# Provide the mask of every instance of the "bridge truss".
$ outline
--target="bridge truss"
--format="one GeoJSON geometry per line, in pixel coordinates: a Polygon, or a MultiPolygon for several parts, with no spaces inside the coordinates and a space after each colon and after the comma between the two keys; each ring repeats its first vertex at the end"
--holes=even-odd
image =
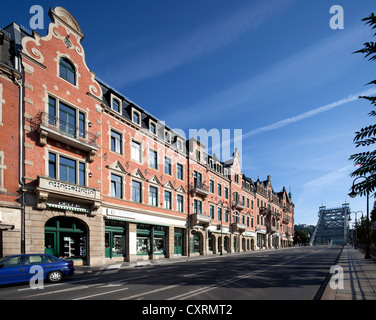
{"type": "Polygon", "coordinates": [[[310,240],[310,245],[335,244],[339,244],[341,245],[347,243],[348,239],[348,226],[350,214],[351,211],[348,203],[346,203],[341,206],[343,207],[336,208],[332,208],[328,209],[324,206],[320,207],[318,216],[319,216],[318,222],[313,235],[310,240]]]}

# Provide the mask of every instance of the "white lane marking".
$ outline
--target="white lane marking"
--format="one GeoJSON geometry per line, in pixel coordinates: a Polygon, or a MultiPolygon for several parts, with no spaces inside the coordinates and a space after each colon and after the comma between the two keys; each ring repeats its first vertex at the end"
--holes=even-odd
{"type": "Polygon", "coordinates": [[[175,287],[181,286],[187,283],[178,283],[180,284],[173,285],[166,287],[161,288],[150,291],[137,294],[120,299],[118,300],[127,300],[136,298],[144,296],[150,294],[162,291],[171,289],[175,287]]]}

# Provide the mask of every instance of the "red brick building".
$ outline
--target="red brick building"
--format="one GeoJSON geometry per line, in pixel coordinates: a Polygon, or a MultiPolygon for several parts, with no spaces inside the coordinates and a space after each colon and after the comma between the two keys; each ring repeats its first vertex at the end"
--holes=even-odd
{"type": "Polygon", "coordinates": [[[22,207],[22,202],[19,191],[22,183],[20,169],[20,115],[20,97],[22,97],[22,87],[21,74],[19,71],[19,62],[15,54],[14,34],[20,30],[14,30],[14,26],[10,25],[8,31],[0,29],[0,257],[7,254],[18,253],[21,251],[22,207]]]}
{"type": "MultiPolygon", "coordinates": [[[[0,165],[0,177],[13,174],[12,183],[0,185],[1,209],[6,205],[18,211],[13,214],[21,219],[12,225],[18,226],[21,250],[28,252],[45,252],[75,259],[77,264],[103,264],[106,260],[123,261],[169,258],[179,255],[201,255],[238,252],[258,249],[292,245],[294,206],[285,189],[278,194],[272,189],[270,175],[266,181],[255,181],[241,173],[240,154],[236,149],[232,158],[222,163],[215,155],[208,155],[203,144],[195,138],[186,139],[112,87],[99,79],[86,65],[85,52],[82,45],[83,33],[78,23],[70,13],[61,7],[50,10],[51,23],[46,36],[21,32],[20,55],[14,55],[22,61],[22,100],[19,104],[18,83],[0,74],[0,111],[21,114],[22,131],[18,131],[20,120],[6,117],[7,130],[1,130],[0,139],[7,142],[0,150],[0,161],[10,161],[0,165]],[[12,137],[19,142],[21,137],[23,148],[11,154],[9,142],[12,137]],[[12,157],[22,159],[22,171],[7,163],[17,163],[12,157]]],[[[3,248],[8,248],[6,237],[3,230],[3,248]]]]}

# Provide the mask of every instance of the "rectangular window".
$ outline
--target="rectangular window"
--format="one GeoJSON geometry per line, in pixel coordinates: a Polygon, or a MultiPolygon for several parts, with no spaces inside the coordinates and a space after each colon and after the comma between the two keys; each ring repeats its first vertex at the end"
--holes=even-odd
{"type": "Polygon", "coordinates": [[[202,202],[198,200],[195,199],[194,202],[194,213],[197,214],[202,214],[202,202]]]}
{"type": "Polygon", "coordinates": [[[76,161],[60,156],[59,159],[59,168],[60,180],[75,184],[76,184],[76,161]]]}
{"type": "Polygon", "coordinates": [[[85,164],[80,162],[79,163],[79,185],[80,185],[84,186],[85,184],[86,179],[85,178],[86,174],[85,176],[85,164]]]}
{"type": "Polygon", "coordinates": [[[122,198],[122,193],[123,195],[122,189],[122,185],[123,185],[122,181],[122,177],[114,174],[111,174],[111,196],[118,198],[122,198]]]}
{"type": "Polygon", "coordinates": [[[225,199],[228,199],[229,197],[229,191],[228,187],[225,187],[225,199]]]}
{"type": "Polygon", "coordinates": [[[210,216],[213,220],[214,218],[214,206],[212,205],[210,205],[210,216]]]}
{"type": "Polygon", "coordinates": [[[55,179],[57,178],[56,165],[56,155],[52,153],[49,153],[49,170],[48,174],[50,178],[55,179]]]}
{"type": "Polygon", "coordinates": [[[171,192],[167,191],[164,191],[164,207],[167,209],[171,209],[171,192]]]}
{"type": "Polygon", "coordinates": [[[169,175],[173,175],[172,174],[171,159],[170,159],[166,157],[165,158],[164,169],[164,173],[169,175]]]}
{"type": "Polygon", "coordinates": [[[85,163],[52,153],[48,153],[48,176],[53,179],[56,179],[70,183],[77,184],[84,186],[86,183],[85,163]]]}
{"type": "Polygon", "coordinates": [[[222,210],[219,206],[217,209],[217,220],[221,221],[222,219],[222,210]]]}
{"type": "Polygon", "coordinates": [[[79,120],[78,127],[79,133],[79,137],[84,138],[85,138],[86,135],[85,130],[85,114],[81,112],[79,112],[79,120]]]}
{"type": "Polygon", "coordinates": [[[122,154],[122,135],[112,130],[111,131],[111,151],[118,152],[116,153],[122,154]]]}
{"type": "Polygon", "coordinates": [[[225,222],[229,222],[229,213],[226,209],[225,214],[225,222]]]}
{"type": "Polygon", "coordinates": [[[51,125],[55,126],[57,122],[56,117],[56,99],[52,98],[53,97],[48,97],[48,108],[49,120],[48,120],[51,125]]]}
{"type": "Polygon", "coordinates": [[[149,204],[153,206],[158,206],[158,191],[157,187],[150,186],[149,189],[149,204]]]}
{"type": "Polygon", "coordinates": [[[183,174],[184,170],[182,169],[184,169],[183,165],[178,163],[177,166],[177,179],[182,180],[184,180],[184,176],[183,174]]]}
{"type": "Polygon", "coordinates": [[[142,200],[141,193],[141,183],[137,181],[132,181],[132,199],[134,202],[138,202],[141,203],[141,198],[142,200]]]}
{"type": "Polygon", "coordinates": [[[137,142],[133,141],[132,140],[131,151],[131,159],[138,162],[142,162],[141,151],[141,144],[137,142]]]}
{"type": "Polygon", "coordinates": [[[178,193],[177,198],[177,211],[182,212],[184,211],[184,199],[183,195],[179,195],[178,193]]]}
{"type": "Polygon", "coordinates": [[[149,167],[153,168],[154,169],[158,169],[158,156],[157,151],[153,150],[149,150],[149,167]]]}
{"type": "Polygon", "coordinates": [[[212,180],[210,180],[209,185],[210,189],[210,193],[214,193],[214,181],[212,180]]]}
{"type": "Polygon", "coordinates": [[[220,184],[218,184],[218,196],[222,196],[222,185],[220,184]]]}

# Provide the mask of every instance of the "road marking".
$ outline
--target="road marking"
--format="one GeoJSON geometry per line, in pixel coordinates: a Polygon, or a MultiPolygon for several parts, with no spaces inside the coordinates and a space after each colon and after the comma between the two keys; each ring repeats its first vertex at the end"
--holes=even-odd
{"type": "Polygon", "coordinates": [[[211,269],[209,270],[205,270],[203,271],[190,274],[183,275],[183,277],[187,277],[194,276],[196,275],[205,273],[210,272],[215,270],[217,269],[211,269]]]}
{"type": "Polygon", "coordinates": [[[130,288],[123,288],[115,290],[94,294],[87,296],[76,298],[72,300],[81,300],[90,298],[98,296],[103,295],[109,294],[121,291],[127,290],[130,288]]]}
{"type": "Polygon", "coordinates": [[[129,296],[125,298],[119,299],[120,300],[127,300],[136,298],[150,294],[162,291],[171,289],[185,284],[187,283],[178,283],[180,284],[173,285],[166,287],[161,288],[146,292],[140,293],[135,295],[129,296]]]}
{"type": "Polygon", "coordinates": [[[128,282],[128,281],[142,278],[149,277],[148,275],[143,275],[145,276],[141,276],[130,278],[119,280],[115,280],[117,281],[110,282],[105,285],[101,286],[102,287],[109,287],[120,286],[128,282]]]}
{"type": "Polygon", "coordinates": [[[88,289],[89,288],[101,285],[102,284],[95,284],[93,285],[85,286],[81,286],[69,288],[59,290],[44,292],[37,294],[31,295],[28,297],[34,297],[53,294],[59,293],[76,290],[88,289]]]}
{"type": "Polygon", "coordinates": [[[149,272],[162,271],[169,269],[178,268],[178,266],[175,266],[171,267],[164,267],[166,268],[162,267],[157,269],[148,270],[145,272],[149,272]]]}
{"type": "MultiPolygon", "coordinates": [[[[91,278],[89,279],[79,280],[66,282],[62,282],[53,284],[49,284],[44,288],[49,288],[57,286],[60,286],[66,284],[73,284],[82,282],[86,282],[96,280],[100,278],[91,278]]],[[[18,291],[19,291],[36,290],[31,287],[29,287],[27,288],[18,289],[18,291]]]]}
{"type": "Polygon", "coordinates": [[[182,299],[182,300],[190,298],[193,296],[207,292],[226,285],[232,283],[248,278],[259,273],[261,273],[271,269],[285,265],[291,262],[299,260],[311,255],[318,253],[324,250],[326,250],[326,248],[305,255],[298,258],[294,259],[270,266],[261,269],[233,278],[228,279],[205,287],[201,288],[172,297],[167,299],[168,300],[175,300],[182,299]]]}

